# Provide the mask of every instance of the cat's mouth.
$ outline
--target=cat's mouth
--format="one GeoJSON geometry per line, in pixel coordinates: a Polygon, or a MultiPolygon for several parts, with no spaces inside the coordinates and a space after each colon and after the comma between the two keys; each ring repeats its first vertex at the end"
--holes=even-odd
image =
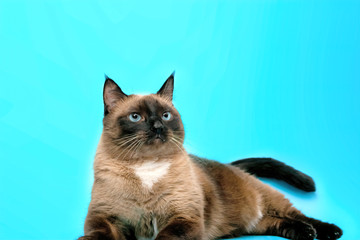
{"type": "Polygon", "coordinates": [[[148,140],[149,145],[150,144],[155,143],[155,144],[160,143],[162,143],[166,141],[166,139],[164,135],[162,134],[157,134],[153,136],[148,140]]]}
{"type": "Polygon", "coordinates": [[[164,142],[166,141],[164,136],[160,134],[157,134],[155,137],[155,139],[159,139],[164,142]]]}

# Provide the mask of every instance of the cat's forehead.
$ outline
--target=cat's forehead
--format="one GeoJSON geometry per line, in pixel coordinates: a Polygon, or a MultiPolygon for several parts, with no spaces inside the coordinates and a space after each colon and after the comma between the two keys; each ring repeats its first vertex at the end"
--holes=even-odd
{"type": "Polygon", "coordinates": [[[152,94],[148,95],[132,95],[128,96],[126,100],[119,103],[117,107],[117,112],[120,114],[127,114],[133,112],[153,112],[169,110],[174,108],[171,102],[168,100],[155,94],[152,94]]]}

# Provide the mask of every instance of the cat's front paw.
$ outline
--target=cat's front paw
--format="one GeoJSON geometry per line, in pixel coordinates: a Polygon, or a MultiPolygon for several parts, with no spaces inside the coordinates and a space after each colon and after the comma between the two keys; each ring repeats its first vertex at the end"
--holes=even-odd
{"type": "Polygon", "coordinates": [[[325,240],[334,240],[339,239],[342,235],[343,233],[341,229],[337,226],[333,224],[324,223],[319,226],[316,227],[316,229],[318,233],[318,239],[325,240]]]}

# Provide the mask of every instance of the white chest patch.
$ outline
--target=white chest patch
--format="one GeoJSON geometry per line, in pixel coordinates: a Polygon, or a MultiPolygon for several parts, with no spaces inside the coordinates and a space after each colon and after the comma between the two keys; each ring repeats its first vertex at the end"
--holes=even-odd
{"type": "Polygon", "coordinates": [[[160,180],[163,176],[167,174],[168,171],[171,164],[168,162],[156,162],[152,161],[150,162],[146,162],[140,165],[137,165],[133,167],[135,173],[140,179],[144,187],[151,189],[154,184],[160,180]]]}

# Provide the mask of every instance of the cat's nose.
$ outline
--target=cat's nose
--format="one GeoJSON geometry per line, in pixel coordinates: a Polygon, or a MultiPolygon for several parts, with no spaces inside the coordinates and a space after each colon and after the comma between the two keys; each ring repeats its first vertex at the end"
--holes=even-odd
{"type": "Polygon", "coordinates": [[[163,131],[164,127],[162,123],[158,120],[156,121],[155,121],[152,128],[150,129],[157,134],[161,134],[163,131]]]}

